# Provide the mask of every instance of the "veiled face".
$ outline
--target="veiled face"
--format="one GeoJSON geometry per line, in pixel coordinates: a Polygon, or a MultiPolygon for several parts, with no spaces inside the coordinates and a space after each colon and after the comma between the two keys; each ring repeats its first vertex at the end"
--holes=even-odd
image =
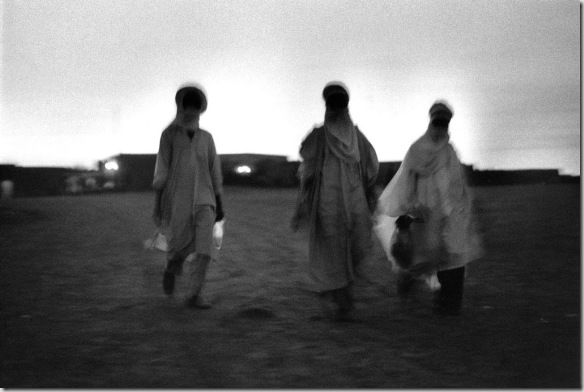
{"type": "Polygon", "coordinates": [[[200,113],[200,109],[197,109],[193,107],[187,107],[183,109],[182,116],[184,121],[189,122],[194,120],[199,117],[200,113]]]}
{"type": "Polygon", "coordinates": [[[183,98],[182,102],[182,106],[183,110],[182,113],[182,117],[184,121],[189,122],[197,119],[200,115],[202,103],[199,95],[195,93],[188,92],[183,98]]]}
{"type": "Polygon", "coordinates": [[[449,118],[441,117],[436,117],[431,120],[432,125],[437,128],[448,128],[448,127],[450,120],[449,118]]]}
{"type": "Polygon", "coordinates": [[[448,133],[448,128],[451,117],[448,113],[436,113],[431,116],[430,123],[430,130],[432,139],[437,140],[443,139],[443,138],[447,137],[448,133]]]}
{"type": "Polygon", "coordinates": [[[430,118],[430,122],[434,128],[448,128],[449,123],[452,117],[451,113],[443,110],[439,110],[432,113],[431,113],[430,118]]]}
{"type": "Polygon", "coordinates": [[[349,100],[349,99],[345,94],[335,93],[328,97],[326,101],[326,107],[333,110],[341,110],[347,108],[349,100]]]}
{"type": "Polygon", "coordinates": [[[197,93],[188,91],[184,96],[182,101],[182,105],[184,110],[196,110],[200,111],[202,106],[202,103],[201,98],[197,93]]]}

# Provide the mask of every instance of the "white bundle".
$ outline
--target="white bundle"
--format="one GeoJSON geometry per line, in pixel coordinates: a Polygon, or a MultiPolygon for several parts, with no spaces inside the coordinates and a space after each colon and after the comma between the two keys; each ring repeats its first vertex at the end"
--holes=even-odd
{"type": "Polygon", "coordinates": [[[150,250],[155,250],[164,252],[168,251],[168,246],[166,237],[159,231],[157,230],[151,238],[144,240],[144,248],[150,250]]]}
{"type": "Polygon", "coordinates": [[[220,221],[219,221],[214,224],[213,231],[213,238],[216,249],[220,249],[222,245],[222,243],[224,232],[224,224],[225,220],[224,219],[220,221]]]}

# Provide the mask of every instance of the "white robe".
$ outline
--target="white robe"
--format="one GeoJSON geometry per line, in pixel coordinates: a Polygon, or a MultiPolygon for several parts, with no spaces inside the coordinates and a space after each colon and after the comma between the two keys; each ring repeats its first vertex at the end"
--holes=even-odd
{"type": "Polygon", "coordinates": [[[388,217],[395,218],[409,213],[421,216],[425,220],[419,227],[422,234],[418,236],[415,248],[414,265],[424,262],[433,264],[436,270],[447,270],[463,266],[469,262],[482,256],[483,251],[471,210],[472,204],[466,184],[463,168],[454,149],[447,138],[437,142],[431,139],[430,132],[425,132],[409,149],[398,171],[379,198],[377,212],[380,217],[377,224],[387,223],[388,217]]]}
{"type": "MultiPolygon", "coordinates": [[[[153,217],[156,225],[166,237],[168,242],[168,257],[189,247],[195,238],[195,228],[197,224],[194,220],[199,210],[210,207],[214,213],[216,206],[216,195],[222,195],[222,181],[221,166],[212,135],[203,129],[197,129],[191,140],[187,134],[187,129],[173,123],[161,135],[160,145],[155,169],[153,185],[155,189],[161,190],[160,203],[155,210],[153,217]]],[[[195,245],[213,257],[217,256],[215,247],[210,245],[210,240],[195,245]]],[[[212,223],[209,228],[209,235],[204,238],[211,238],[212,223]]]]}

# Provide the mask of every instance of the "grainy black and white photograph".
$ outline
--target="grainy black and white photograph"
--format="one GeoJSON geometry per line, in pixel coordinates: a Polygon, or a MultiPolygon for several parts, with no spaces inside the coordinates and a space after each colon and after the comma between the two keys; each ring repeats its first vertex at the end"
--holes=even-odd
{"type": "Polygon", "coordinates": [[[11,389],[365,389],[582,389],[581,200],[581,3],[573,0],[295,0],[2,0],[0,4],[0,388],[11,389]]]}

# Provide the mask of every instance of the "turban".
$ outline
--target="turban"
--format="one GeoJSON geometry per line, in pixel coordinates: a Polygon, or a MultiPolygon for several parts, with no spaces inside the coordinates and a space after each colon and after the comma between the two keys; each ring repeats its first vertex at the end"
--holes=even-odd
{"type": "Polygon", "coordinates": [[[328,107],[335,109],[343,109],[347,107],[349,100],[349,95],[348,90],[345,85],[341,82],[329,82],[325,87],[322,94],[325,101],[328,107]]]}
{"type": "Polygon", "coordinates": [[[202,113],[206,110],[207,106],[207,101],[206,97],[204,93],[201,89],[197,87],[192,85],[188,85],[179,89],[175,96],[175,101],[177,106],[181,106],[180,108],[182,111],[184,102],[193,103],[200,102],[200,112],[202,113]]]}
{"type": "Polygon", "coordinates": [[[451,119],[453,115],[453,111],[449,105],[445,102],[441,101],[436,101],[431,107],[429,111],[429,114],[431,118],[437,117],[451,119]]]}

